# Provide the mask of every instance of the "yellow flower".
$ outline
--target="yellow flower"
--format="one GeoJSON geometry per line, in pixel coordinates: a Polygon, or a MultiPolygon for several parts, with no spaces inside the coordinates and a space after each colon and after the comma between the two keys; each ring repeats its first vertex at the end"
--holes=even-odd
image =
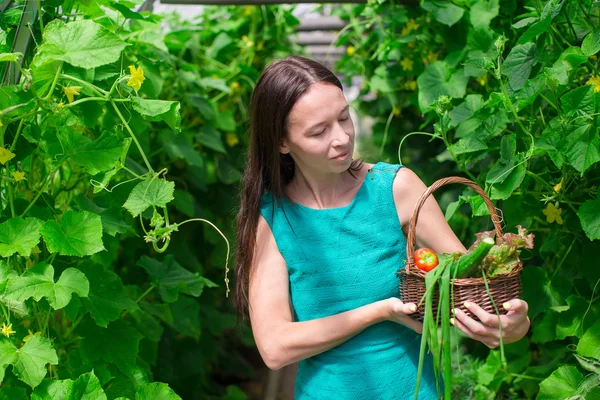
{"type": "Polygon", "coordinates": [[[231,132],[226,134],[226,141],[228,145],[228,146],[232,147],[238,144],[239,143],[239,139],[235,133],[231,132]]]}
{"type": "Polygon", "coordinates": [[[16,333],[16,332],[12,330],[12,324],[9,324],[8,326],[3,322],[1,329],[2,334],[4,334],[7,338],[12,334],[16,333]]]}
{"type": "Polygon", "coordinates": [[[66,87],[62,89],[67,97],[69,103],[72,103],[74,100],[74,96],[76,95],[80,95],[81,86],[69,86],[71,87],[66,87]]]}
{"type": "Polygon", "coordinates": [[[557,192],[559,192],[561,190],[562,186],[562,179],[561,182],[558,183],[558,184],[554,186],[554,190],[557,192]]]}
{"type": "Polygon", "coordinates": [[[245,35],[243,35],[241,39],[245,42],[246,41],[248,41],[248,37],[245,35]]]}
{"type": "Polygon", "coordinates": [[[546,215],[546,219],[548,223],[551,223],[556,221],[559,225],[563,223],[563,221],[561,216],[562,208],[558,208],[559,204],[557,201],[554,205],[552,203],[548,203],[547,207],[543,210],[543,214],[546,215]]]}
{"type": "Polygon", "coordinates": [[[34,336],[38,336],[38,337],[42,334],[39,331],[34,334],[31,330],[28,329],[29,334],[23,338],[23,342],[25,342],[29,339],[34,336]]]}
{"type": "Polygon", "coordinates": [[[15,154],[8,150],[3,147],[0,147],[0,163],[4,165],[5,164],[10,160],[15,157],[15,154]]]}
{"type": "Polygon", "coordinates": [[[252,6],[246,5],[244,8],[244,15],[247,16],[251,15],[252,13],[252,6]]]}
{"type": "Polygon", "coordinates": [[[137,90],[140,90],[141,86],[143,82],[146,78],[144,76],[144,72],[141,66],[136,69],[134,65],[130,65],[129,68],[131,77],[127,83],[128,86],[132,87],[137,90]]]}
{"type": "Polygon", "coordinates": [[[600,92],[600,76],[596,76],[591,78],[587,81],[587,84],[592,85],[593,85],[594,94],[595,93],[600,92]]]}
{"type": "Polygon", "coordinates": [[[355,48],[352,46],[348,46],[347,49],[347,53],[350,57],[351,56],[355,54],[355,48]]]}
{"type": "Polygon", "coordinates": [[[410,19],[405,26],[401,31],[401,35],[403,36],[407,36],[410,32],[419,28],[419,27],[418,23],[417,25],[414,19],[410,19]]]}
{"type": "Polygon", "coordinates": [[[476,77],[477,82],[482,86],[485,86],[488,80],[488,75],[487,72],[484,76],[480,77],[476,77]]]}
{"type": "Polygon", "coordinates": [[[439,54],[435,52],[429,51],[426,57],[427,61],[432,62],[434,62],[438,60],[439,58],[439,54]]]}
{"type": "Polygon", "coordinates": [[[61,101],[61,103],[60,101],[57,105],[57,107],[61,109],[64,108],[65,104],[64,106],[64,102],[61,101]]]}
{"type": "Polygon", "coordinates": [[[16,182],[18,182],[22,180],[26,180],[25,175],[25,173],[21,171],[16,171],[12,173],[12,175],[16,182]]]}
{"type": "Polygon", "coordinates": [[[404,89],[412,91],[415,91],[417,87],[417,84],[415,80],[409,80],[404,83],[404,89]]]}
{"type": "Polygon", "coordinates": [[[413,61],[409,59],[405,58],[400,62],[400,63],[403,69],[407,71],[411,71],[413,68],[413,61]]]}

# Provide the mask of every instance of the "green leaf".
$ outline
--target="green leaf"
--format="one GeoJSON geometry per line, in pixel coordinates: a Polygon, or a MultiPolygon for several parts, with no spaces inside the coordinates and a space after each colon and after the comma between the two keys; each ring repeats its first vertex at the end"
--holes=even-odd
{"type": "Polygon", "coordinates": [[[75,293],[82,297],[87,297],[89,290],[89,282],[83,273],[75,268],[67,268],[61,275],[58,281],[54,283],[54,268],[49,264],[41,262],[18,277],[11,278],[8,282],[5,291],[6,298],[18,301],[23,301],[31,297],[38,301],[43,297],[46,297],[49,303],[55,310],[65,307],[71,300],[72,293],[75,293]]]}
{"type": "Polygon", "coordinates": [[[581,48],[584,54],[589,57],[595,54],[600,51],[600,28],[598,28],[591,32],[584,38],[581,48]]]}
{"type": "Polygon", "coordinates": [[[70,379],[58,380],[47,380],[42,382],[33,392],[31,396],[31,400],[53,400],[57,399],[68,400],[106,400],[107,398],[99,379],[95,375],[93,370],[91,372],[80,375],[76,382],[70,379]]]}
{"type": "Polygon", "coordinates": [[[542,33],[546,32],[550,30],[551,23],[553,18],[557,16],[561,9],[564,1],[552,0],[546,3],[538,21],[531,26],[519,39],[518,43],[523,44],[529,42],[533,39],[538,35],[542,33]]]}
{"type": "Polygon", "coordinates": [[[117,367],[126,375],[130,375],[136,365],[136,357],[138,353],[139,343],[143,336],[125,320],[120,319],[110,323],[106,328],[99,328],[90,320],[82,324],[78,330],[79,335],[84,338],[81,343],[81,348],[82,358],[88,363],[92,363],[98,360],[103,360],[112,363],[117,367]]]}
{"type": "Polygon", "coordinates": [[[14,367],[13,371],[18,378],[33,388],[37,386],[41,383],[47,372],[46,364],[54,365],[58,364],[58,360],[56,352],[48,339],[37,336],[33,336],[18,350],[13,343],[3,338],[0,339],[0,368],[3,372],[8,364],[12,364],[14,367]]]}
{"type": "Polygon", "coordinates": [[[465,96],[468,79],[461,69],[453,73],[447,63],[442,61],[438,61],[431,64],[417,79],[419,91],[418,96],[420,111],[426,111],[433,102],[437,100],[439,96],[444,95],[454,98],[461,98],[465,96]]]}
{"type": "Polygon", "coordinates": [[[195,136],[198,141],[203,145],[209,148],[222,153],[225,154],[226,152],[220,133],[213,127],[209,125],[203,125],[198,131],[195,136]]]}
{"type": "Polygon", "coordinates": [[[22,53],[17,52],[15,53],[0,53],[0,62],[16,62],[23,57],[22,53]]]}
{"type": "Polygon", "coordinates": [[[174,303],[159,304],[143,303],[143,308],[149,313],[155,316],[177,331],[185,335],[198,339],[201,331],[199,318],[200,312],[200,306],[197,300],[184,295],[181,295],[174,303]]]}
{"type": "Polygon", "coordinates": [[[472,25],[476,28],[485,28],[489,27],[491,20],[498,16],[499,8],[499,0],[476,0],[472,5],[470,11],[470,20],[472,25]]]}
{"type": "Polygon", "coordinates": [[[118,138],[114,135],[107,131],[104,131],[99,138],[93,141],[79,133],[70,131],[77,135],[81,135],[79,140],[71,146],[65,146],[65,153],[70,156],[73,161],[84,167],[87,172],[92,175],[109,170],[115,166],[115,162],[119,161],[123,148],[123,141],[118,138]]]}
{"type": "Polygon", "coordinates": [[[9,387],[5,386],[0,388],[0,400],[30,400],[25,389],[20,387],[9,387]]]}
{"type": "Polygon", "coordinates": [[[593,87],[590,85],[584,85],[567,93],[561,97],[561,104],[564,115],[569,117],[574,115],[583,116],[592,115],[595,111],[596,105],[593,87]]]}
{"type": "Polygon", "coordinates": [[[126,295],[122,282],[118,275],[103,268],[100,264],[84,263],[78,268],[87,276],[89,283],[89,293],[87,298],[82,298],[81,302],[85,312],[89,311],[92,317],[100,327],[106,327],[110,321],[113,321],[118,319],[122,310],[129,310],[137,308],[137,304],[126,295]]]}
{"type": "Polygon", "coordinates": [[[467,95],[464,102],[459,105],[449,112],[450,122],[448,127],[455,127],[464,121],[470,118],[480,109],[484,106],[483,96],[478,94],[474,94],[472,95],[467,95]]]}
{"type": "Polygon", "coordinates": [[[571,283],[563,278],[556,276],[551,280],[542,268],[529,266],[523,268],[522,277],[523,298],[529,305],[529,310],[528,315],[532,321],[538,315],[551,307],[564,305],[566,298],[570,292],[571,288],[571,283]]]}
{"type": "Polygon", "coordinates": [[[144,255],[137,263],[146,270],[152,279],[155,285],[159,288],[159,292],[164,301],[168,302],[172,302],[176,301],[180,293],[188,294],[197,297],[201,295],[205,286],[210,287],[216,287],[218,286],[198,273],[193,273],[187,270],[175,261],[172,255],[168,255],[162,262],[144,255]]]}
{"type": "MultiPolygon", "coordinates": [[[[596,127],[590,124],[586,124],[571,131],[566,137],[565,145],[566,149],[566,156],[573,167],[582,174],[594,164],[600,160],[600,139],[598,136],[596,127]]],[[[569,126],[570,130],[576,126],[569,126]]]]}
{"type": "Polygon", "coordinates": [[[535,64],[535,58],[536,48],[535,43],[531,42],[522,45],[518,45],[513,48],[502,65],[502,74],[508,77],[511,88],[516,91],[522,88],[525,84],[530,74],[532,66],[535,64]]]}
{"type": "Polygon", "coordinates": [[[176,394],[167,384],[159,382],[152,382],[154,383],[143,384],[137,392],[135,398],[137,400],[155,399],[168,400],[181,400],[181,397],[176,394]]]}
{"type": "Polygon", "coordinates": [[[43,222],[35,218],[30,218],[14,217],[0,224],[0,256],[4,257],[8,257],[16,253],[20,255],[29,257],[33,248],[39,243],[40,237],[40,228],[43,222]]]}
{"type": "Polygon", "coordinates": [[[556,117],[550,121],[550,122],[544,130],[540,139],[535,142],[535,152],[547,153],[556,166],[556,167],[560,169],[565,161],[562,149],[563,143],[561,137],[562,126],[558,117],[556,117]]]}
{"type": "Polygon", "coordinates": [[[457,155],[465,154],[479,151],[486,150],[488,147],[484,140],[486,139],[481,137],[475,132],[464,137],[454,144],[451,145],[452,151],[457,155]]]}
{"type": "Polygon", "coordinates": [[[233,42],[232,38],[225,32],[222,32],[217,35],[213,41],[212,45],[206,50],[206,55],[213,59],[217,59],[219,52],[233,42]]]}
{"type": "Polygon", "coordinates": [[[231,93],[231,88],[229,87],[224,79],[220,79],[210,78],[206,77],[208,78],[203,78],[198,81],[199,84],[203,87],[207,89],[214,89],[227,93],[231,93]]]}
{"type": "Polygon", "coordinates": [[[504,200],[510,197],[515,190],[519,188],[526,174],[527,170],[525,164],[519,163],[506,177],[501,183],[497,183],[493,185],[490,198],[493,200],[504,200]]]}
{"type": "Polygon", "coordinates": [[[92,20],[80,20],[66,23],[56,18],[44,27],[43,40],[33,63],[39,65],[44,64],[49,61],[62,60],[74,66],[89,69],[112,63],[118,60],[122,50],[128,45],[117,36],[92,20]]]}
{"type": "Polygon", "coordinates": [[[574,365],[568,365],[566,366],[562,366],[553,372],[550,376],[540,383],[540,391],[535,400],[553,400],[570,398],[576,391],[578,386],[583,379],[583,376],[574,365]]]}
{"type": "Polygon", "coordinates": [[[151,206],[160,207],[164,207],[169,202],[173,200],[174,182],[169,182],[163,179],[155,178],[157,179],[149,179],[142,182],[135,186],[124,205],[122,206],[125,208],[131,213],[133,217],[136,217],[151,206]]]}
{"type": "Polygon", "coordinates": [[[202,116],[206,121],[210,121],[215,118],[216,114],[215,106],[210,102],[203,96],[196,94],[187,94],[186,99],[189,103],[199,111],[202,116]]]}
{"type": "Polygon", "coordinates": [[[41,227],[40,232],[41,232],[50,252],[62,255],[75,256],[81,257],[94,254],[105,249],[102,240],[102,223],[100,217],[89,212],[75,212],[70,210],[65,212],[61,220],[60,224],[55,221],[48,221],[41,227]]]}
{"type": "Polygon", "coordinates": [[[234,118],[233,110],[226,110],[219,113],[215,121],[215,127],[224,131],[229,131],[227,132],[235,131],[236,125],[235,116],[234,118]]]}
{"type": "Polygon", "coordinates": [[[204,160],[201,154],[196,150],[194,148],[192,141],[186,136],[182,134],[178,135],[170,131],[162,131],[159,135],[159,139],[163,147],[172,159],[184,159],[188,164],[203,167],[204,165],[204,160]]]}
{"type": "Polygon", "coordinates": [[[546,87],[546,75],[539,75],[532,79],[527,80],[527,81],[521,90],[517,93],[515,97],[517,101],[516,107],[517,111],[519,111],[532,104],[535,100],[542,92],[546,87]]]}
{"type": "Polygon", "coordinates": [[[541,320],[532,325],[533,334],[531,340],[533,343],[542,344],[556,340],[557,336],[557,329],[556,324],[559,318],[559,313],[551,309],[548,309],[541,320]]]}
{"type": "Polygon", "coordinates": [[[600,199],[595,200],[588,200],[581,206],[577,212],[579,218],[583,229],[587,237],[591,240],[596,240],[600,239],[600,213],[597,211],[600,210],[600,199]]]}
{"type": "Polygon", "coordinates": [[[556,338],[561,340],[571,336],[581,337],[590,325],[592,325],[594,321],[597,321],[599,316],[596,308],[589,308],[588,310],[589,302],[585,299],[573,294],[568,297],[566,301],[569,307],[569,309],[560,313],[560,315],[556,325],[556,338]],[[585,320],[582,319],[585,314],[585,320]]]}
{"type": "Polygon", "coordinates": [[[154,121],[163,121],[179,134],[180,131],[181,116],[180,113],[180,103],[176,101],[150,100],[137,97],[132,97],[132,107],[138,112],[147,120],[154,121]]]}
{"type": "Polygon", "coordinates": [[[436,0],[426,0],[421,3],[421,7],[426,10],[432,13],[435,19],[445,25],[451,26],[458,22],[462,17],[464,13],[464,9],[446,1],[436,0]]]}

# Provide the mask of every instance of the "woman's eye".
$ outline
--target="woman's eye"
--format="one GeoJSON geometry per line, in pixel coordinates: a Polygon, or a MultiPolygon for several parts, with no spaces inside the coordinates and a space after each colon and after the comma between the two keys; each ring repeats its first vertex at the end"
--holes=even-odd
{"type": "Polygon", "coordinates": [[[344,118],[340,119],[341,121],[345,121],[349,119],[350,116],[349,115],[344,118]]]}
{"type": "Polygon", "coordinates": [[[319,136],[325,132],[326,130],[326,128],[321,131],[311,136],[315,137],[318,136],[319,136]]]}

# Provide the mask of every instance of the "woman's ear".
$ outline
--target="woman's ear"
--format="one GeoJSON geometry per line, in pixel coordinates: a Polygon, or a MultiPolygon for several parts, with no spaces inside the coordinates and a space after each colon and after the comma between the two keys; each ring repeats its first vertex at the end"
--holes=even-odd
{"type": "Polygon", "coordinates": [[[287,143],[287,141],[286,139],[282,139],[280,143],[280,153],[283,154],[288,154],[290,153],[290,149],[287,143]]]}

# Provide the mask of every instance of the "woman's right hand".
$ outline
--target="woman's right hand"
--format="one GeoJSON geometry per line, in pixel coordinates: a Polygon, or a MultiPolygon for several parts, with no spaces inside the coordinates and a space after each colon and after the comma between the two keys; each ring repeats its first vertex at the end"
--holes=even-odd
{"type": "Polygon", "coordinates": [[[397,297],[392,297],[385,300],[386,310],[386,319],[404,325],[418,333],[421,334],[423,329],[423,324],[419,321],[409,316],[417,310],[417,307],[415,303],[405,303],[397,297]]]}

